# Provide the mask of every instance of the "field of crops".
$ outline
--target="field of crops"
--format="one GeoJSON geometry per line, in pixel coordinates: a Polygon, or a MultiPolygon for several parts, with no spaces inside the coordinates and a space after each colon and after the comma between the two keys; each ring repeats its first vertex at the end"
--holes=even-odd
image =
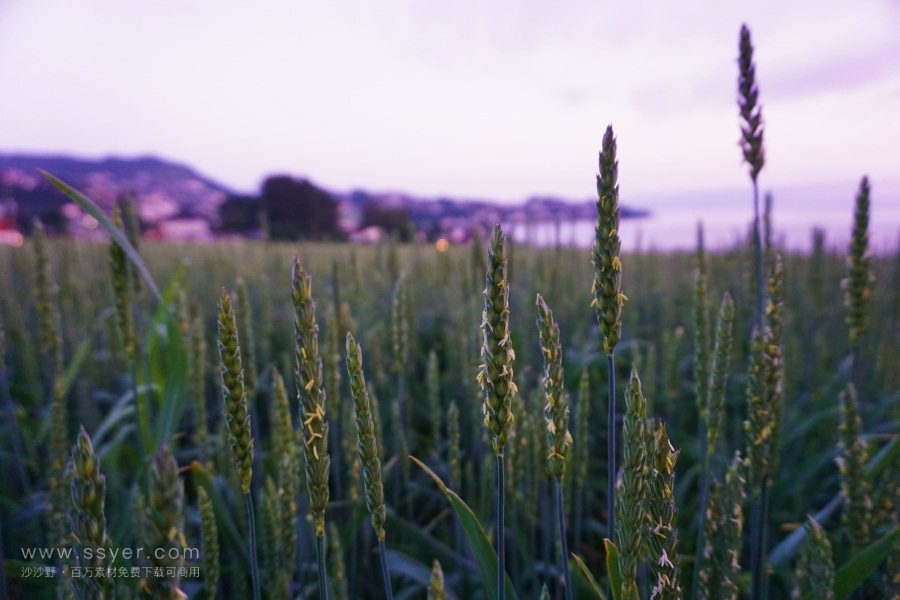
{"type": "MultiPolygon", "coordinates": [[[[849,248],[836,248],[814,231],[811,254],[787,253],[775,243],[777,228],[766,209],[748,236],[730,249],[705,252],[700,229],[695,253],[620,253],[617,173],[616,142],[610,127],[600,148],[597,237],[593,250],[515,246],[497,226],[467,246],[232,243],[181,246],[141,242],[128,202],[109,215],[60,182],[52,180],[112,235],[108,245],[46,238],[40,225],[23,248],[0,248],[0,398],[2,402],[0,596],[14,598],[506,598],[707,598],[900,598],[900,446],[900,254],[873,256],[868,252],[869,182],[864,177],[855,200],[848,197],[849,248]]],[[[750,223],[762,162],[762,132],[750,53],[742,44],[742,146],[753,186],[745,208],[750,223]]]]}
{"type": "MultiPolygon", "coordinates": [[[[96,542],[114,546],[182,545],[201,548],[199,577],[149,579],[159,597],[173,597],[175,588],[197,597],[216,587],[227,597],[251,597],[248,522],[242,499],[242,476],[227,440],[216,320],[222,286],[232,289],[253,447],[245,465],[255,506],[257,558],[264,596],[317,596],[316,529],[324,522],[326,569],[332,598],[382,597],[378,539],[366,516],[371,467],[360,466],[354,405],[344,340],[349,331],[361,345],[366,388],[378,450],[366,460],[381,458],[384,516],[373,521],[386,532],[386,556],[396,597],[422,597],[438,560],[448,598],[485,597],[484,557],[466,522],[477,518],[489,540],[494,536],[495,461],[479,381],[487,242],[440,252],[429,246],[276,245],[250,242],[199,246],[142,245],[138,250],[161,289],[161,302],[120,253],[103,245],[35,240],[27,247],[2,251],[4,355],[3,546],[10,597],[48,597],[64,579],[23,578],[21,547],[96,542]],[[308,420],[319,408],[298,407],[297,352],[307,357],[318,348],[322,376],[310,371],[325,420],[308,420]],[[303,448],[316,423],[324,436],[318,448],[330,457],[325,486],[309,498],[303,448]],[[314,311],[295,313],[292,256],[311,276],[314,311]],[[319,321],[318,342],[295,343],[294,315],[319,321]],[[417,457],[465,502],[472,514],[456,505],[409,455],[417,457]],[[88,508],[72,505],[83,489],[106,496],[88,508]],[[71,451],[80,425],[92,440],[71,451]],[[93,453],[84,470],[77,465],[83,452],[93,453]],[[72,453],[76,469],[64,469],[72,453]]],[[[787,597],[795,585],[811,586],[896,528],[898,379],[897,336],[900,317],[900,261],[896,256],[871,259],[874,281],[864,298],[864,322],[852,363],[841,280],[848,276],[844,253],[818,241],[812,256],[783,255],[783,406],[772,445],[767,536],[770,597],[787,597]],[[802,530],[806,516],[829,506],[819,519],[831,543],[810,547],[791,533],[802,530]],[[843,391],[852,380],[858,387],[855,405],[843,391]],[[844,485],[849,499],[833,503],[844,485]]],[[[667,556],[679,569],[682,590],[691,588],[705,430],[697,397],[698,360],[712,361],[715,307],[726,290],[734,299],[733,346],[722,384],[719,442],[710,454],[711,487],[707,543],[700,570],[704,597],[728,597],[719,587],[731,576],[737,589],[750,590],[741,512],[750,514],[752,465],[734,467],[735,452],[751,460],[760,453],[744,426],[754,409],[748,398],[754,379],[752,254],[749,246],[712,254],[622,255],[623,325],[616,352],[619,416],[627,410],[623,395],[632,370],[640,374],[647,418],[663,423],[678,457],[673,471],[678,553],[667,556]],[[698,312],[697,261],[708,261],[705,296],[698,312]],[[706,350],[698,348],[698,321],[705,330],[706,350]]],[[[558,322],[571,435],[562,483],[569,546],[604,586],[607,527],[606,459],[607,363],[591,295],[594,270],[587,250],[516,247],[505,247],[516,393],[511,394],[512,425],[506,445],[506,563],[511,585],[520,598],[537,597],[545,584],[554,598],[562,577],[549,453],[536,294],[540,292],[558,322]]],[[[866,597],[884,597],[897,586],[896,540],[892,562],[877,547],[864,572],[866,597]]],[[[645,565],[636,570],[641,597],[649,597],[657,573],[645,565]]],[[[576,597],[595,597],[580,569],[572,568],[576,597]]],[[[116,594],[136,594],[141,578],[115,578],[116,594]]],[[[625,420],[623,461],[629,459],[631,412],[625,420]]],[[[650,547],[640,559],[659,562],[650,547]]]]}

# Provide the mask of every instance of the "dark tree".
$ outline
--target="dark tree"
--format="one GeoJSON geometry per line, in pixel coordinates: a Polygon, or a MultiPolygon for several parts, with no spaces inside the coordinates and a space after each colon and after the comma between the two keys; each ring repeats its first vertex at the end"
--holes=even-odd
{"type": "Polygon", "coordinates": [[[410,241],[415,234],[416,228],[407,210],[400,208],[385,207],[374,201],[367,201],[362,208],[362,216],[361,227],[377,226],[381,228],[387,233],[403,242],[410,241]]]}
{"type": "Polygon", "coordinates": [[[258,215],[260,204],[257,198],[246,196],[229,196],[220,207],[220,230],[226,232],[247,234],[258,226],[258,215]]]}
{"type": "Polygon", "coordinates": [[[305,180],[297,180],[287,176],[273,176],[265,180],[260,199],[260,209],[266,213],[272,239],[309,239],[313,240],[328,239],[338,239],[342,235],[338,225],[338,204],[330,194],[305,180]]]}

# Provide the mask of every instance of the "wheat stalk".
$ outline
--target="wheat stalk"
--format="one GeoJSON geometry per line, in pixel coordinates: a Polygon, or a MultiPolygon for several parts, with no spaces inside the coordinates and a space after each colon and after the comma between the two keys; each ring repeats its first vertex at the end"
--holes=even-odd
{"type": "Polygon", "coordinates": [[[714,482],[710,490],[705,525],[705,542],[701,557],[703,565],[699,573],[700,595],[704,600],[737,600],[739,589],[740,559],[743,525],[743,505],[745,497],[743,472],[744,468],[739,452],[734,457],[726,472],[724,483],[714,482]]]}
{"type": "Polygon", "coordinates": [[[622,264],[619,255],[621,242],[618,231],[620,218],[618,180],[618,164],[616,154],[616,142],[611,124],[603,136],[599,158],[599,173],[597,177],[597,220],[593,253],[594,277],[592,285],[592,305],[596,310],[602,346],[607,356],[608,387],[607,452],[608,536],[611,540],[615,536],[616,452],[616,416],[614,351],[621,335],[621,310],[627,299],[621,289],[622,264]]]}
{"type": "Polygon", "coordinates": [[[616,533],[616,540],[619,551],[619,566],[623,583],[621,593],[625,599],[637,594],[635,583],[637,565],[641,555],[646,520],[644,506],[648,493],[648,482],[649,467],[646,443],[647,431],[646,405],[637,371],[633,369],[625,394],[626,402],[626,412],[623,427],[623,466],[620,478],[616,509],[616,520],[619,524],[616,533]]]}
{"type": "Polygon", "coordinates": [[[754,221],[753,226],[753,240],[755,255],[756,299],[756,324],[761,326],[764,303],[762,245],[760,227],[758,188],[758,176],[765,163],[765,154],[763,144],[763,125],[761,107],[758,102],[759,94],[755,74],[755,66],[753,60],[753,48],[750,31],[746,25],[742,25],[739,38],[739,55],[738,102],[740,118],[741,135],[740,146],[744,160],[748,166],[753,188],[754,221]]]}
{"type": "Polygon", "coordinates": [[[168,444],[163,442],[158,449],[153,462],[149,492],[146,529],[149,546],[155,550],[147,555],[152,567],[160,568],[166,573],[165,577],[153,576],[143,581],[153,598],[180,600],[188,598],[180,588],[179,567],[183,566],[183,550],[186,546],[183,528],[183,487],[178,475],[178,466],[168,444]],[[179,558],[171,558],[174,553],[179,558]]]}
{"type": "Polygon", "coordinates": [[[866,466],[869,456],[867,444],[861,433],[861,420],[859,416],[857,393],[854,385],[850,382],[840,396],[840,408],[841,420],[839,428],[839,438],[837,463],[841,477],[841,489],[844,499],[844,505],[841,521],[843,529],[850,540],[851,554],[855,554],[868,544],[870,536],[869,517],[873,507],[871,496],[871,483],[866,473],[866,466]]]}
{"type": "Polygon", "coordinates": [[[705,411],[705,420],[706,434],[703,458],[699,520],[695,553],[694,573],[691,598],[695,599],[699,591],[700,581],[701,555],[704,549],[710,488],[710,468],[711,460],[715,453],[724,410],[725,386],[730,358],[733,335],[733,322],[735,313],[734,304],[729,293],[727,291],[723,296],[717,321],[713,359],[705,411]]]}
{"type": "MultiPolygon", "coordinates": [[[[76,541],[80,548],[107,549],[110,543],[107,532],[105,512],[106,478],[100,471],[99,460],[94,451],[91,439],[82,425],[71,454],[71,508],[69,518],[76,541]]],[[[105,578],[87,580],[82,591],[85,598],[105,599],[112,596],[112,580],[105,578]]],[[[94,550],[94,557],[81,567],[104,569],[109,566],[106,560],[94,550]]]]}
{"type": "Polygon", "coordinates": [[[481,386],[484,396],[483,410],[484,424],[491,436],[491,443],[496,459],[496,485],[497,551],[498,563],[497,586],[499,599],[505,598],[505,561],[504,496],[505,491],[503,450],[513,430],[514,416],[512,410],[512,400],[517,391],[513,378],[513,363],[515,358],[509,328],[509,283],[507,279],[507,258],[505,252],[505,237],[498,222],[492,232],[485,277],[484,304],[481,327],[483,334],[483,342],[481,352],[483,363],[477,379],[481,386]]]}
{"type": "Polygon", "coordinates": [[[834,600],[833,584],[835,575],[831,544],[825,531],[812,516],[808,516],[804,526],[807,536],[802,546],[795,574],[795,589],[792,597],[798,600],[834,600]]]}
{"type": "Polygon", "coordinates": [[[216,598],[219,580],[219,540],[213,504],[206,491],[202,486],[198,486],[197,491],[201,528],[201,537],[203,557],[203,574],[205,589],[208,598],[212,599],[216,598]]]}
{"type": "Polygon", "coordinates": [[[360,346],[348,331],[346,342],[346,360],[351,392],[354,400],[358,438],[358,448],[363,470],[365,497],[370,516],[372,526],[377,536],[386,596],[389,600],[393,598],[385,548],[385,507],[381,465],[375,434],[375,428],[362,365],[362,358],[360,346]]]}
{"type": "Polygon", "coordinates": [[[447,600],[447,595],[445,589],[444,575],[439,561],[435,559],[432,566],[431,576],[428,588],[428,600],[447,600]]]}
{"type": "Polygon", "coordinates": [[[295,256],[292,269],[292,299],[294,310],[295,354],[295,378],[300,404],[309,506],[314,521],[317,540],[320,594],[322,600],[327,600],[328,596],[325,544],[325,512],[329,497],[329,476],[330,458],[328,452],[328,423],[326,419],[326,400],[322,370],[322,360],[319,354],[318,336],[319,328],[316,320],[315,305],[312,295],[311,277],[303,269],[295,256]]]}
{"type": "Polygon", "coordinates": [[[231,296],[224,287],[220,294],[218,314],[218,343],[223,396],[225,407],[225,424],[234,465],[238,473],[241,488],[244,498],[249,531],[249,547],[254,599],[260,600],[260,586],[256,550],[255,514],[251,489],[254,448],[247,397],[245,392],[241,353],[235,314],[231,296]]]}
{"type": "Polygon", "coordinates": [[[648,432],[651,436],[650,444],[648,448],[648,460],[650,469],[646,507],[648,522],[648,529],[646,536],[650,562],[650,569],[655,582],[651,590],[650,599],[679,600],[682,596],[679,578],[679,569],[677,549],[678,536],[676,527],[675,480],[674,472],[679,452],[674,449],[670,441],[664,424],[660,422],[655,433],[648,432]]]}
{"type": "Polygon", "coordinates": [[[561,559],[565,585],[565,595],[567,600],[572,600],[572,589],[568,564],[568,551],[566,535],[562,481],[566,468],[568,449],[573,441],[568,429],[569,412],[567,395],[564,386],[564,376],[559,327],[542,296],[538,294],[536,300],[538,315],[537,323],[540,343],[544,364],[542,380],[546,402],[544,414],[548,452],[547,457],[548,469],[555,480],[557,517],[562,554],[561,559]]]}

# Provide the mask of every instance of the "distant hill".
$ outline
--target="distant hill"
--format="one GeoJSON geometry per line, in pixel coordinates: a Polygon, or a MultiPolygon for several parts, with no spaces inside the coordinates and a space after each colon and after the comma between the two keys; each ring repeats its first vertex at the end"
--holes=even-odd
{"type": "MultiPolygon", "coordinates": [[[[185,165],[152,156],[129,158],[112,157],[98,160],[52,155],[0,154],[0,218],[4,223],[17,222],[19,227],[27,230],[34,217],[40,217],[48,227],[78,236],[93,234],[79,225],[80,214],[59,191],[52,187],[40,176],[39,169],[43,169],[77,188],[108,211],[122,195],[130,195],[135,201],[139,216],[145,228],[158,230],[176,221],[183,224],[189,220],[196,228],[201,221],[211,231],[215,231],[222,220],[221,208],[227,199],[234,199],[248,213],[251,227],[255,227],[257,217],[256,196],[237,196],[225,186],[185,165]]],[[[424,198],[404,193],[365,191],[333,192],[307,181],[308,185],[327,194],[340,204],[341,225],[346,234],[357,230],[366,205],[372,203],[391,210],[404,212],[418,231],[430,237],[453,234],[454,239],[466,239],[475,227],[487,231],[497,221],[513,224],[544,224],[595,219],[596,199],[574,201],[551,197],[533,197],[516,204],[499,203],[486,199],[440,197],[424,198]]],[[[623,218],[647,215],[645,211],[622,206],[623,218]]]]}
{"type": "Polygon", "coordinates": [[[32,216],[52,217],[67,201],[60,193],[53,189],[40,177],[38,169],[43,169],[84,192],[102,207],[108,208],[123,194],[130,194],[136,199],[140,216],[145,223],[150,224],[177,217],[199,217],[211,221],[217,219],[219,206],[231,192],[224,186],[199,174],[188,166],[149,156],[130,159],[112,157],[100,160],[93,160],[62,156],[0,154],[0,202],[11,200],[17,201],[20,223],[32,216]]]}

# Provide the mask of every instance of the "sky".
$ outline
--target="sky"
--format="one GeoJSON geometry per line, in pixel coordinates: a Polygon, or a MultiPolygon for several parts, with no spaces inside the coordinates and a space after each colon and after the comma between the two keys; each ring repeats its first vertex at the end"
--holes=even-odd
{"type": "Polygon", "coordinates": [[[767,0],[751,2],[636,0],[632,2],[507,0],[393,1],[347,0],[0,0],[0,151],[51,152],[90,156],[154,154],[189,164],[238,191],[254,191],[267,173],[282,172],[306,176],[331,189],[403,190],[416,194],[518,200],[537,193],[584,199],[593,196],[599,144],[606,125],[612,122],[618,139],[622,197],[739,188],[750,185],[739,153],[736,95],[738,29],[743,21],[751,27],[766,131],[767,165],[760,178],[764,188],[831,182],[852,189],[864,173],[874,182],[900,182],[900,3],[892,0],[816,1],[767,0]]]}

